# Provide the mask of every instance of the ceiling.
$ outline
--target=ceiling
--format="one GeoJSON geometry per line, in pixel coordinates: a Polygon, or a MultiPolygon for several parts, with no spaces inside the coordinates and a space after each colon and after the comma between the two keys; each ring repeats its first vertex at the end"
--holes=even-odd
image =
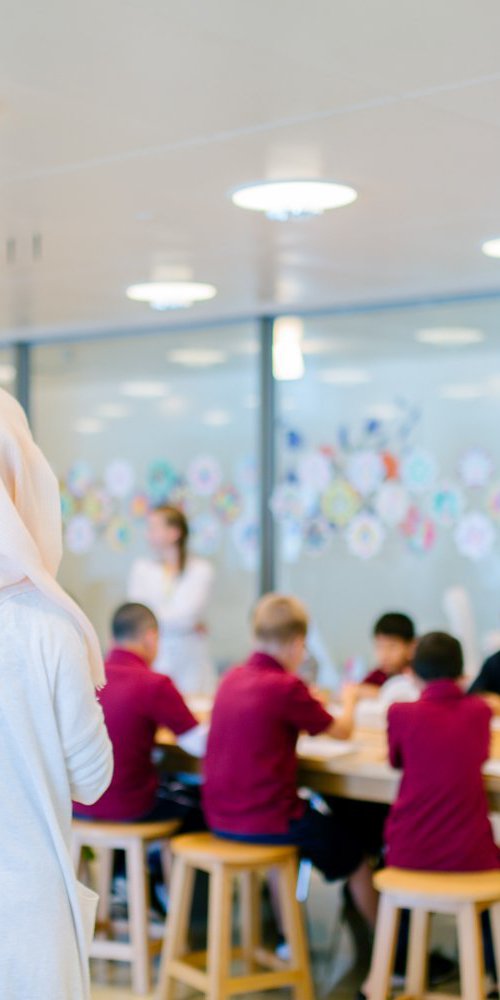
{"type": "Polygon", "coordinates": [[[267,310],[302,310],[500,289],[500,262],[483,257],[481,241],[500,234],[500,6],[497,1],[415,0],[307,0],[106,0],[53,0],[48,4],[0,0],[0,243],[0,331],[3,339],[174,325],[248,316],[267,310]],[[232,187],[258,178],[326,177],[352,185],[360,192],[357,203],[318,218],[280,223],[235,208],[227,195],[232,187]],[[156,266],[168,267],[170,274],[216,284],[219,294],[213,301],[187,311],[158,314],[125,298],[126,285],[150,278],[156,266]]]}

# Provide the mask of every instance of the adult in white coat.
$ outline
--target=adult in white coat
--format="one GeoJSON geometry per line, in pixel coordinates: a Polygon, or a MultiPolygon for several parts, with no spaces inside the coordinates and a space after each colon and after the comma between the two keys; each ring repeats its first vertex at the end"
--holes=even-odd
{"type": "Polygon", "coordinates": [[[0,997],[10,1000],[87,1000],[90,991],[87,953],[95,916],[96,896],[77,882],[70,854],[72,797],[91,803],[104,792],[112,776],[112,751],[94,689],[105,681],[97,638],[87,618],[55,581],[62,550],[59,490],[55,476],[33,440],[23,410],[11,396],[0,390],[0,798],[2,805],[0,835],[0,997]]]}
{"type": "Polygon", "coordinates": [[[127,594],[129,601],[142,603],[152,610],[160,624],[160,638],[159,653],[154,665],[156,671],[169,675],[183,694],[210,694],[215,686],[215,675],[208,651],[206,614],[213,583],[213,567],[205,560],[191,555],[188,551],[189,524],[183,513],[175,507],[166,505],[154,509],[148,516],[147,529],[148,541],[153,554],[151,558],[138,559],[133,563],[128,582],[127,594]]]}

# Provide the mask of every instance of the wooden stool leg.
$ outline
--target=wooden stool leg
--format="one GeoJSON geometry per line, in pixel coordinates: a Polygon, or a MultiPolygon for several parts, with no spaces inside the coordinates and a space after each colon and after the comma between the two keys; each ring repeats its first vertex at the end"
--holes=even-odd
{"type": "Polygon", "coordinates": [[[99,859],[97,886],[97,891],[99,896],[99,900],[97,914],[97,923],[108,924],[110,913],[110,900],[112,879],[113,859],[114,851],[110,848],[102,848],[100,852],[99,859]]]}
{"type": "Polygon", "coordinates": [[[430,915],[425,910],[417,909],[411,913],[406,982],[406,991],[417,1000],[424,994],[427,982],[428,950],[429,945],[430,915]]]}
{"type": "Polygon", "coordinates": [[[133,950],[132,969],[132,984],[134,992],[141,995],[149,992],[151,980],[149,945],[148,913],[149,905],[149,891],[146,873],[144,843],[138,838],[132,840],[126,852],[127,858],[128,903],[129,913],[129,926],[130,938],[133,950]]]}
{"type": "Polygon", "coordinates": [[[379,902],[371,966],[367,984],[367,990],[370,1000],[386,1000],[393,968],[400,918],[400,912],[389,897],[382,893],[379,902]]]}
{"type": "Polygon", "coordinates": [[[497,973],[497,980],[500,979],[500,904],[495,904],[490,908],[489,913],[492,937],[495,962],[497,973]]]}
{"type": "Polygon", "coordinates": [[[187,950],[187,942],[188,926],[192,900],[195,870],[180,857],[174,859],[172,871],[169,913],[165,927],[164,939],[161,959],[158,985],[156,995],[156,1000],[174,1000],[175,988],[175,981],[170,974],[170,964],[174,959],[183,957],[187,950]]]}
{"type": "Polygon", "coordinates": [[[255,959],[255,953],[260,944],[260,884],[258,874],[250,871],[241,874],[241,890],[240,897],[241,919],[241,940],[244,958],[249,965],[249,969],[254,971],[256,966],[255,959]]]}
{"type": "Polygon", "coordinates": [[[280,900],[286,938],[290,946],[292,967],[302,971],[302,980],[295,988],[295,994],[296,1000],[314,1000],[314,994],[310,968],[309,954],[305,932],[302,910],[296,898],[297,870],[296,860],[291,859],[279,867],[280,900]]]}
{"type": "Polygon", "coordinates": [[[480,920],[474,904],[470,903],[461,905],[457,913],[458,926],[459,962],[461,986],[461,996],[466,1000],[483,1000],[484,994],[484,976],[483,949],[480,920]]]}
{"type": "Polygon", "coordinates": [[[217,864],[211,873],[209,895],[209,914],[207,958],[208,968],[208,983],[207,1000],[222,1000],[231,995],[228,991],[228,981],[230,973],[232,908],[232,878],[230,872],[225,869],[223,865],[217,864]]]}

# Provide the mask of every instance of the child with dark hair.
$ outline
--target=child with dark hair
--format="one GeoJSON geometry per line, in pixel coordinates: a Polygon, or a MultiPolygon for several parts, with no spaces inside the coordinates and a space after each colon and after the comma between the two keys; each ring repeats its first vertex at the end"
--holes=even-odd
{"type": "Polygon", "coordinates": [[[413,621],[405,614],[398,612],[390,612],[381,616],[374,625],[373,632],[376,663],[376,667],[368,673],[362,682],[362,697],[368,697],[377,695],[380,688],[392,677],[402,673],[410,667],[415,645],[415,629],[413,621]]]}
{"type": "Polygon", "coordinates": [[[493,839],[481,769],[489,754],[491,710],[481,698],[466,695],[457,682],[463,671],[462,650],[459,641],[446,633],[432,632],[418,642],[412,668],[423,693],[417,702],[391,705],[388,716],[389,757],[392,765],[404,769],[398,797],[391,810],[386,827],[387,863],[398,867],[443,871],[472,871],[500,867],[499,853],[493,839]]]}

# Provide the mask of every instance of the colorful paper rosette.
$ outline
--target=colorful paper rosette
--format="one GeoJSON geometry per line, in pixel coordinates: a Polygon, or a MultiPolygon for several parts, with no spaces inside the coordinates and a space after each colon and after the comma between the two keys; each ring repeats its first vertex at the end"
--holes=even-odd
{"type": "Polygon", "coordinates": [[[349,524],[360,508],[362,503],[361,498],[351,485],[346,480],[340,479],[333,482],[322,495],[321,502],[321,510],[328,522],[336,527],[342,528],[349,524]]]}
{"type": "Polygon", "coordinates": [[[94,526],[87,516],[81,514],[77,514],[67,523],[65,534],[65,541],[66,547],[73,555],[83,555],[90,551],[95,542],[96,535],[94,526]]]}
{"type": "Polygon", "coordinates": [[[451,527],[458,521],[463,511],[465,503],[464,497],[461,490],[451,482],[445,482],[436,489],[432,496],[430,505],[431,509],[431,513],[437,524],[446,527],[451,527]]]}
{"type": "Polygon", "coordinates": [[[148,469],[147,478],[147,492],[152,506],[159,505],[169,500],[170,495],[176,484],[178,479],[177,473],[171,465],[167,461],[159,460],[152,463],[148,469]]]}
{"type": "Polygon", "coordinates": [[[305,512],[304,493],[300,486],[292,483],[284,482],[277,485],[273,491],[270,503],[270,507],[276,520],[281,521],[288,519],[300,520],[303,516],[305,512]]]}
{"type": "Polygon", "coordinates": [[[298,462],[297,469],[298,478],[301,485],[307,489],[316,493],[322,493],[328,486],[332,477],[332,464],[328,457],[320,451],[309,452],[301,456],[298,462]]]}
{"type": "Polygon", "coordinates": [[[139,492],[134,495],[130,501],[129,506],[129,513],[132,518],[137,521],[143,521],[149,512],[150,508],[150,502],[147,494],[143,492],[139,492]]]}
{"type": "Polygon", "coordinates": [[[422,510],[416,505],[411,505],[408,510],[404,520],[400,525],[400,529],[403,535],[407,539],[408,547],[414,552],[420,554],[424,554],[430,551],[434,545],[437,537],[436,526],[433,520],[422,510]]]}
{"type": "Polygon", "coordinates": [[[388,480],[381,485],[374,499],[374,507],[377,514],[385,525],[390,526],[398,526],[404,519],[410,505],[410,499],[406,488],[399,482],[392,480],[388,480]]]}
{"type": "Polygon", "coordinates": [[[488,452],[481,448],[470,448],[462,456],[459,462],[459,471],[460,477],[465,486],[474,489],[478,489],[487,486],[491,479],[493,468],[493,463],[491,457],[488,452]]]}
{"type": "Polygon", "coordinates": [[[108,492],[111,497],[120,498],[125,498],[131,494],[135,483],[135,472],[131,463],[125,460],[120,459],[116,459],[109,463],[105,470],[104,479],[105,485],[108,492]]]}
{"type": "Polygon", "coordinates": [[[333,530],[326,518],[319,516],[306,521],[303,530],[304,548],[307,554],[311,556],[320,556],[326,551],[332,542],[333,534],[333,530]]]}
{"type": "Polygon", "coordinates": [[[73,463],[68,472],[66,479],[66,486],[69,492],[75,497],[82,498],[90,487],[94,479],[93,471],[88,463],[84,461],[78,461],[73,463]]]}
{"type": "Polygon", "coordinates": [[[242,503],[240,495],[238,491],[234,486],[227,484],[219,488],[214,495],[212,499],[212,505],[215,512],[220,519],[224,524],[231,524],[242,514],[242,503]]]}
{"type": "Polygon", "coordinates": [[[405,455],[401,463],[401,478],[404,484],[409,491],[415,493],[423,493],[429,491],[433,486],[437,477],[438,467],[436,459],[431,453],[424,449],[420,448],[415,448],[405,455]]]}
{"type": "Polygon", "coordinates": [[[364,560],[372,559],[380,553],[385,539],[385,530],[380,520],[375,516],[366,512],[360,512],[353,519],[347,527],[345,535],[348,547],[351,553],[358,558],[364,560]]]}
{"type": "Polygon", "coordinates": [[[257,519],[251,516],[244,515],[232,525],[231,530],[234,545],[243,566],[246,570],[251,571],[255,570],[258,564],[259,546],[259,524],[257,519]]]}
{"type": "Polygon", "coordinates": [[[81,503],[81,512],[95,525],[99,527],[107,523],[113,514],[114,506],[114,501],[106,490],[102,487],[92,487],[86,494],[81,503]]]}
{"type": "Polygon", "coordinates": [[[221,541],[221,526],[220,522],[212,512],[206,511],[195,516],[192,520],[190,526],[191,547],[194,552],[201,556],[212,556],[218,551],[221,541]]]}
{"type": "Polygon", "coordinates": [[[210,496],[214,494],[221,483],[222,475],[220,464],[214,457],[207,455],[203,455],[197,457],[190,462],[187,473],[187,481],[194,494],[201,496],[210,496]]]}
{"type": "Polygon", "coordinates": [[[489,517],[480,511],[468,511],[460,520],[455,529],[454,535],[457,548],[461,555],[474,561],[485,558],[492,550],[495,540],[495,530],[489,517]]]}
{"type": "Polygon", "coordinates": [[[361,450],[350,455],[347,460],[345,467],[345,475],[348,481],[361,496],[365,497],[375,492],[378,487],[383,480],[385,475],[385,467],[381,456],[376,452],[372,450],[361,450]]]}
{"type": "Polygon", "coordinates": [[[130,544],[132,539],[132,526],[130,520],[123,516],[115,516],[109,523],[106,529],[105,537],[108,544],[111,549],[116,552],[122,552],[126,550],[130,544]]]}

